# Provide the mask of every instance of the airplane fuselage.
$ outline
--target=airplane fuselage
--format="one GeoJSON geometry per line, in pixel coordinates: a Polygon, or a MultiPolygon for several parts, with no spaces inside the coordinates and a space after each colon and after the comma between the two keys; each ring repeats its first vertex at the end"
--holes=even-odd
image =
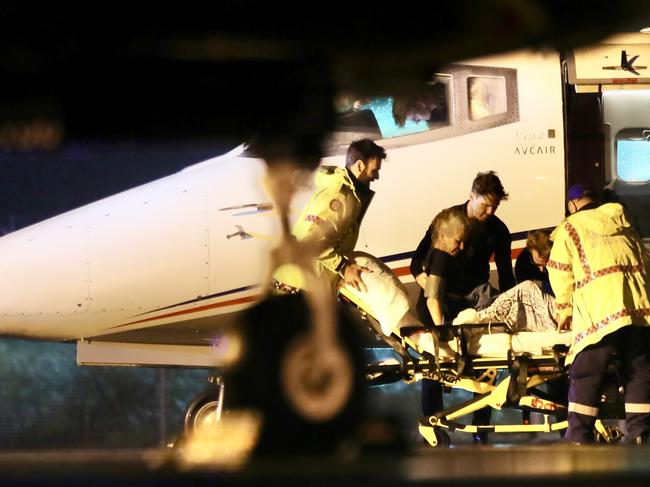
{"type": "MultiPolygon", "coordinates": [[[[4,282],[0,300],[0,332],[9,335],[58,340],[93,340],[209,344],[219,326],[235,322],[237,313],[254,303],[269,275],[267,252],[277,243],[279,225],[264,188],[265,163],[248,156],[240,148],[223,156],[192,166],[176,174],[102,200],[0,238],[0,271],[4,282]]],[[[434,215],[443,208],[466,201],[472,180],[479,171],[496,170],[511,198],[499,207],[499,216],[515,235],[513,249],[522,248],[526,230],[557,225],[564,215],[564,168],[562,102],[559,57],[555,54],[518,53],[468,62],[440,77],[446,85],[448,121],[418,133],[372,137],[389,152],[379,180],[372,184],[376,195],[364,219],[357,247],[381,258],[407,281],[410,257],[434,215]]],[[[364,133],[351,133],[332,143],[323,164],[343,166],[348,139],[361,138],[364,133]]],[[[297,217],[311,190],[307,188],[292,202],[293,218],[297,217]]]]}

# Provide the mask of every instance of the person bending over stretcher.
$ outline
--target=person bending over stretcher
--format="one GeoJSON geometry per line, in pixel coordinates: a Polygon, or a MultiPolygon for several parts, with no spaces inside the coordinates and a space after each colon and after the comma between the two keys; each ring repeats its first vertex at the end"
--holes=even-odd
{"type": "MultiPolygon", "coordinates": [[[[424,262],[424,274],[417,308],[419,320],[408,309],[407,293],[403,286],[390,270],[384,271],[384,265],[368,254],[356,253],[354,261],[358,264],[373,270],[363,277],[368,290],[364,293],[347,286],[342,286],[346,294],[353,297],[354,301],[378,320],[385,335],[395,334],[402,335],[402,328],[413,329],[413,325],[441,325],[445,323],[444,299],[445,284],[450,261],[463,247],[469,224],[469,219],[461,207],[453,207],[441,211],[433,220],[431,225],[432,245],[424,262]]],[[[424,331],[409,332],[409,337],[420,350],[433,351],[433,338],[431,333],[424,331]]],[[[449,351],[451,355],[456,355],[442,342],[440,353],[449,351]]]]}
{"type": "MultiPolygon", "coordinates": [[[[499,295],[491,305],[479,311],[472,308],[465,309],[453,320],[453,324],[498,322],[505,323],[514,331],[531,331],[536,332],[553,331],[557,329],[555,297],[545,289],[551,289],[541,280],[525,280],[514,287],[499,295]]],[[[420,317],[424,323],[440,325],[445,322],[444,304],[445,281],[449,260],[462,249],[469,222],[463,212],[459,212],[453,207],[439,213],[431,223],[433,244],[426,261],[426,281],[419,298],[417,310],[420,317]]],[[[527,251],[536,258],[534,262],[542,274],[552,245],[547,232],[535,231],[530,234],[527,240],[527,251]]],[[[432,338],[425,333],[418,333],[410,337],[419,349],[429,351],[433,349],[432,338]]],[[[442,342],[440,349],[443,354],[447,348],[442,342]]]]}
{"type": "MultiPolygon", "coordinates": [[[[431,224],[431,246],[424,261],[423,268],[425,276],[422,282],[418,282],[421,288],[416,308],[418,315],[423,323],[427,325],[441,325],[445,323],[445,312],[444,305],[445,287],[451,259],[463,249],[470,222],[464,210],[458,207],[452,207],[443,210],[435,216],[431,224]]],[[[420,349],[428,349],[431,336],[425,332],[420,332],[410,336],[420,349]]]]}

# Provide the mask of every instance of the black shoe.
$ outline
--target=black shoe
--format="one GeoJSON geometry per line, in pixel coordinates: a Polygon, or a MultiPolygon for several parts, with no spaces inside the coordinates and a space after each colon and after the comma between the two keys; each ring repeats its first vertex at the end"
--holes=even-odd
{"type": "Polygon", "coordinates": [[[488,434],[486,433],[474,433],[473,436],[473,444],[476,445],[487,445],[488,443],[488,434]]]}

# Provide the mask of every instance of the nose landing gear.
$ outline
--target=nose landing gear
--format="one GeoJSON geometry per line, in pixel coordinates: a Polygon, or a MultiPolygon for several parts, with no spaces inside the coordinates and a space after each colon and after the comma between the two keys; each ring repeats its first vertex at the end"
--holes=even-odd
{"type": "Polygon", "coordinates": [[[189,434],[198,428],[205,426],[213,425],[220,421],[223,409],[224,390],[225,385],[223,376],[210,376],[208,380],[213,386],[196,396],[188,405],[185,411],[184,420],[184,430],[185,434],[189,434]]]}

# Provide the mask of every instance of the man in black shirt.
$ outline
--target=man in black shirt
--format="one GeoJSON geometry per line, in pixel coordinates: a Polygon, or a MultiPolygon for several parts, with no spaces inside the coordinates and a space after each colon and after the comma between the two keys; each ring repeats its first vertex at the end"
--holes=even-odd
{"type": "MultiPolygon", "coordinates": [[[[463,250],[451,262],[448,277],[445,299],[445,320],[450,323],[458,312],[469,307],[480,309],[487,307],[496,296],[497,291],[489,285],[490,271],[490,260],[493,254],[498,273],[499,293],[509,289],[515,285],[515,279],[512,268],[511,257],[511,237],[507,226],[494,214],[502,200],[506,200],[508,196],[494,170],[486,173],[479,173],[473,182],[469,200],[457,207],[464,208],[471,223],[468,235],[463,250]]],[[[428,228],[412,259],[410,270],[419,285],[423,287],[424,270],[423,266],[431,245],[431,230],[428,228]]]]}
{"type": "MultiPolygon", "coordinates": [[[[447,280],[443,301],[443,310],[446,323],[451,323],[458,312],[466,308],[482,309],[490,305],[498,294],[516,285],[511,260],[511,236],[507,227],[495,214],[500,202],[509,198],[494,170],[484,173],[478,173],[472,184],[469,200],[455,208],[463,209],[470,220],[469,232],[465,241],[463,250],[450,260],[446,276],[447,280]],[[493,254],[497,268],[499,287],[498,291],[489,284],[490,272],[490,260],[493,254]]],[[[427,256],[432,246],[431,239],[431,228],[428,228],[413,257],[410,268],[411,272],[419,286],[424,289],[426,284],[427,256]]],[[[422,403],[423,413],[428,416],[438,412],[442,406],[441,385],[425,379],[422,383],[422,403]]],[[[487,408],[475,413],[473,422],[480,425],[489,422],[491,410],[487,408]]],[[[486,443],[487,435],[475,435],[475,442],[486,443]]],[[[429,316],[419,316],[425,322],[431,322],[429,316]]]]}

